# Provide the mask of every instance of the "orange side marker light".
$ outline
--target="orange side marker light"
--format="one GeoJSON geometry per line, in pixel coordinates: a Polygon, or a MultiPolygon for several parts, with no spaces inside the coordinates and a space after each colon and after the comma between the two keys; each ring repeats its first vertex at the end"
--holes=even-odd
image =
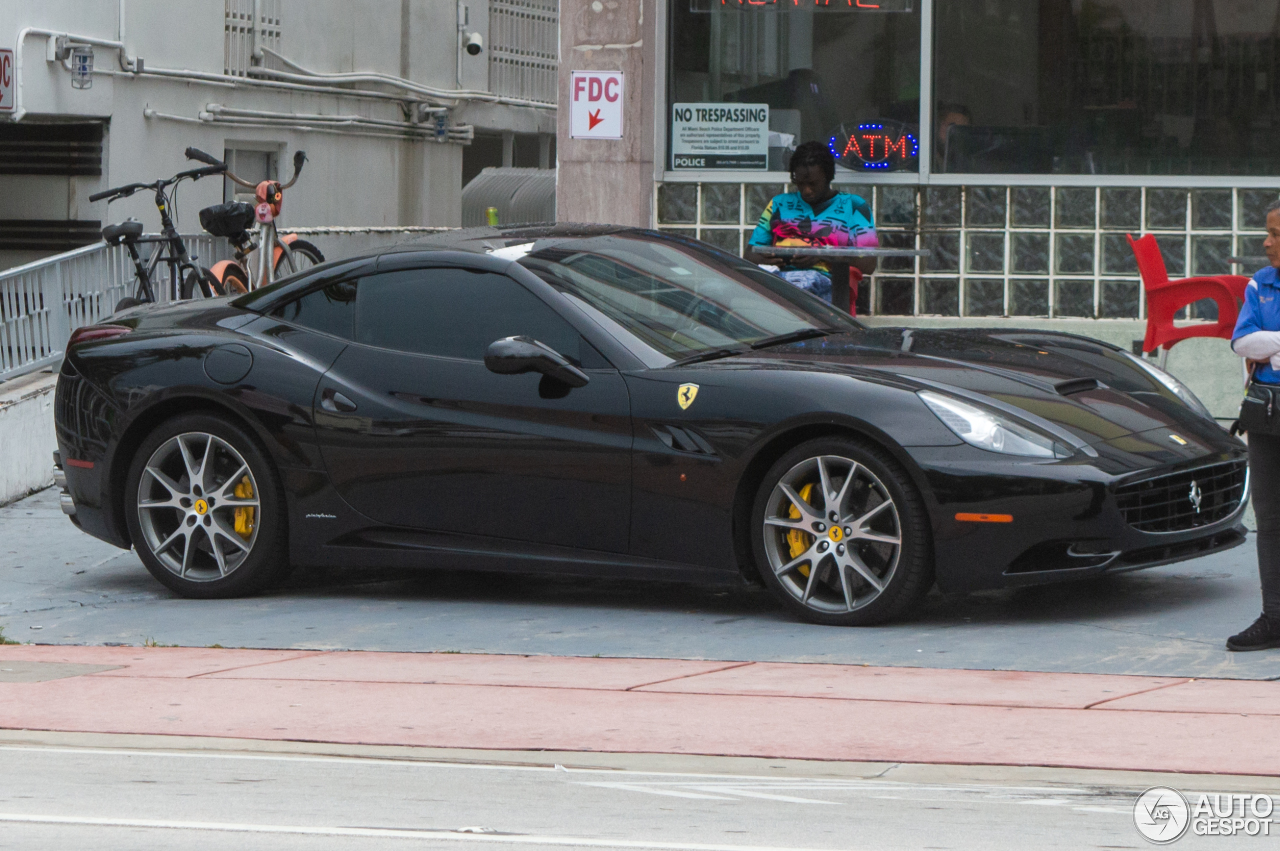
{"type": "Polygon", "coordinates": [[[956,513],[955,520],[963,522],[1000,523],[1011,523],[1013,519],[1012,515],[1008,514],[959,513],[956,513]]]}

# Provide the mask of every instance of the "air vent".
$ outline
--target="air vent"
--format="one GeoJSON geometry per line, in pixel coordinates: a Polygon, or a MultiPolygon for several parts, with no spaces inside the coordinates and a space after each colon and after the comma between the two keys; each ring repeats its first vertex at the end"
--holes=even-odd
{"type": "Polygon", "coordinates": [[[0,174],[20,175],[97,176],[102,175],[103,124],[98,122],[86,123],[36,124],[0,124],[0,174]]]}
{"type": "Polygon", "coordinates": [[[1059,395],[1065,396],[1073,394],[1097,389],[1100,385],[1096,378],[1076,378],[1054,384],[1054,388],[1059,395]]]}
{"type": "Polygon", "coordinates": [[[715,449],[700,435],[691,429],[684,428],[671,425],[651,425],[650,429],[658,439],[668,447],[677,451],[703,455],[716,455],[715,449]]]}
{"type": "Polygon", "coordinates": [[[101,221],[59,220],[0,220],[0,250],[43,251],[59,252],[98,242],[101,238],[101,221]]]}

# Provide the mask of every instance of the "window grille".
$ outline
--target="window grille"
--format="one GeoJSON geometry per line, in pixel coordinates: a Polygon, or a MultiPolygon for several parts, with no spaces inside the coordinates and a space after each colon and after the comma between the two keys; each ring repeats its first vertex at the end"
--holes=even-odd
{"type": "MultiPolygon", "coordinates": [[[[224,49],[224,74],[243,77],[253,65],[252,56],[254,37],[253,13],[255,0],[225,0],[224,49]]],[[[257,0],[260,16],[258,38],[258,45],[279,52],[281,33],[280,0],[257,0]]]]}
{"type": "MultiPolygon", "coordinates": [[[[1229,257],[1261,257],[1265,235],[1264,208],[1280,194],[1276,188],[1200,188],[990,185],[926,187],[890,184],[873,186],[840,185],[871,202],[882,246],[931,250],[929,258],[882,258],[875,274],[859,288],[858,315],[1004,316],[1119,319],[1145,319],[1145,301],[1134,258],[1124,234],[1156,234],[1170,278],[1225,274],[1251,274],[1264,263],[1251,267],[1230,262],[1229,257]]],[[[741,255],[763,208],[773,195],[791,188],[776,184],[707,183],[658,183],[655,207],[659,229],[700,239],[741,255]]],[[[1216,319],[1216,308],[1210,301],[1194,304],[1185,319],[1216,319]]]]}
{"type": "Polygon", "coordinates": [[[491,0],[489,9],[490,73],[490,90],[497,95],[554,105],[557,101],[557,78],[559,59],[558,0],[491,0]]]}

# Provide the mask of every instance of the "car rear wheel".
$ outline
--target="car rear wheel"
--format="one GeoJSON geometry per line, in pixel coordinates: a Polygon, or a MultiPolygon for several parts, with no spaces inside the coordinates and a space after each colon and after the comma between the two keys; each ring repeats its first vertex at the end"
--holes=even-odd
{"type": "Polygon", "coordinates": [[[134,548],[154,578],[182,596],[197,598],[231,597],[254,593],[286,574],[288,566],[287,539],[284,526],[284,500],[276,472],[254,439],[236,424],[215,415],[195,414],[168,420],[148,436],[136,454],[126,487],[127,520],[134,548]]]}
{"type": "Polygon", "coordinates": [[[785,454],[767,473],[754,503],[752,528],[754,556],[763,580],[785,606],[807,620],[828,625],[869,625],[899,618],[918,606],[933,583],[928,517],[916,488],[902,469],[884,450],[848,439],[831,438],[808,441],[785,454]]]}

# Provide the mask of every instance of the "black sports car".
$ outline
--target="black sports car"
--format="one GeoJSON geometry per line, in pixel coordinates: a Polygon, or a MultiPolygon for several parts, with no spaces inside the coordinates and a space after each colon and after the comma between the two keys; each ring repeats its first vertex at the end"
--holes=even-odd
{"type": "Polygon", "coordinates": [[[967,590],[1065,580],[1171,562],[1233,547],[1245,539],[1240,520],[1248,490],[1246,451],[1175,378],[1111,345],[1076,336],[1038,331],[870,329],[769,273],[702,243],[648,230],[559,225],[465,230],[312,269],[247,296],[130,309],[75,333],[61,370],[55,407],[65,510],[83,531],[137,552],[152,575],[179,594],[208,598],[251,593],[281,578],[291,565],[412,565],[617,576],[759,580],[804,619],[831,624],[869,624],[903,615],[931,589],[967,590]]]}

